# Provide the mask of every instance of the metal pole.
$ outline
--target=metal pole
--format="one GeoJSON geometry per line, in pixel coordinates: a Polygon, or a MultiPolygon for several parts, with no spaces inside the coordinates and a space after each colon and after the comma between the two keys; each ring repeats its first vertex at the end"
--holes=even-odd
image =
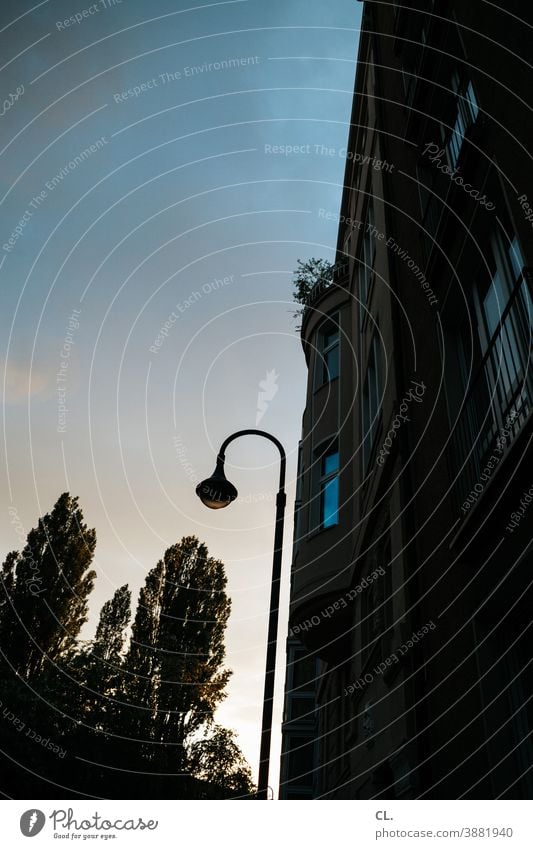
{"type": "Polygon", "coordinates": [[[246,435],[258,435],[266,438],[275,444],[280,452],[280,466],[279,489],[276,500],[276,513],[273,560],[270,603],[265,677],[258,780],[257,799],[268,799],[268,786],[275,677],[281,570],[285,507],[286,503],[286,495],[284,491],[286,464],[286,456],[282,444],[268,432],[254,429],[248,429],[234,433],[223,442],[218,457],[224,463],[226,447],[236,438],[246,435]]]}
{"type": "Polygon", "coordinates": [[[268,785],[272,724],[278,624],[283,535],[286,496],[284,491],[280,490],[277,495],[276,504],[276,518],[272,575],[266,663],[261,738],[257,799],[268,799],[268,785]]]}

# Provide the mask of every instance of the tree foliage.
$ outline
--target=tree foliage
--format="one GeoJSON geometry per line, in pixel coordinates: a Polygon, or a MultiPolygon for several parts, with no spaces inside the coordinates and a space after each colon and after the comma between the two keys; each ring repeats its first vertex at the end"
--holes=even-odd
{"type": "Polygon", "coordinates": [[[97,536],[85,523],[77,499],[64,492],[52,509],[28,535],[24,551],[8,553],[0,573],[0,682],[2,686],[0,744],[7,757],[6,792],[18,798],[79,796],[133,798],[224,798],[250,795],[253,791],[250,772],[235,741],[234,733],[215,724],[215,711],[224,697],[230,673],[224,666],[224,634],[230,611],[223,563],[210,557],[206,546],[190,535],[169,548],[148,575],[139,595],[128,644],[128,631],[131,615],[131,591],[124,584],[103,604],[93,640],[80,640],[80,630],[87,618],[88,600],[96,574],[90,570],[97,536]]]}
{"type": "Polygon", "coordinates": [[[189,753],[189,767],[192,774],[201,779],[211,783],[217,787],[230,789],[236,797],[244,797],[250,795],[253,791],[253,785],[250,768],[243,756],[236,742],[235,733],[231,730],[215,725],[208,737],[198,740],[191,745],[189,753]]]}
{"type": "Polygon", "coordinates": [[[39,519],[38,526],[30,531],[24,548],[20,554],[15,552],[9,554],[3,567],[12,571],[11,585],[2,602],[12,610],[9,615],[12,638],[10,656],[14,667],[19,674],[26,677],[34,676],[41,670],[46,660],[53,663],[72,649],[87,618],[88,598],[93,587],[95,572],[90,569],[96,544],[96,533],[85,524],[77,499],[63,492],[50,513],[39,519]]]}
{"type": "Polygon", "coordinates": [[[346,273],[347,265],[343,260],[332,264],[326,260],[313,257],[305,261],[298,259],[297,267],[293,275],[293,300],[301,306],[292,316],[300,321],[306,307],[311,306],[316,294],[337,282],[346,273]]]}
{"type": "Polygon", "coordinates": [[[335,265],[323,259],[318,259],[313,257],[305,261],[297,259],[297,268],[293,275],[293,298],[299,304],[305,306],[309,303],[311,292],[317,284],[322,283],[327,286],[332,282],[335,270],[335,265]]]}

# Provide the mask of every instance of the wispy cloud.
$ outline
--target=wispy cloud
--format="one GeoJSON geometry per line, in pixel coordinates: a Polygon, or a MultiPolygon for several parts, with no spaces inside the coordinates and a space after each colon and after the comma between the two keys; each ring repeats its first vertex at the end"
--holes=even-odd
{"type": "Polygon", "coordinates": [[[19,404],[27,401],[28,397],[43,395],[51,388],[51,377],[48,371],[41,366],[35,366],[30,370],[30,365],[11,359],[7,361],[1,361],[0,372],[1,376],[2,394],[5,390],[4,401],[9,404],[19,404]]]}
{"type": "Polygon", "coordinates": [[[268,408],[270,403],[277,393],[279,388],[277,384],[277,380],[279,376],[274,369],[270,371],[267,371],[265,379],[259,382],[259,390],[257,403],[256,426],[260,422],[268,408]]]}

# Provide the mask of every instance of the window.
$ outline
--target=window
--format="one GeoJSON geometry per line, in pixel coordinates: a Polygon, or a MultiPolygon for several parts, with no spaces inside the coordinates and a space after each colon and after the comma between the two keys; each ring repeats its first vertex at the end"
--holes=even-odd
{"type": "MultiPolygon", "coordinates": [[[[429,168],[425,162],[419,161],[416,166],[417,181],[422,222],[423,226],[426,224],[426,217],[431,218],[431,208],[434,197],[432,193],[435,187],[434,182],[434,170],[429,168]]],[[[428,226],[429,233],[435,232],[428,226]]]]}
{"type": "Polygon", "coordinates": [[[411,105],[412,101],[412,96],[415,88],[416,80],[416,75],[414,63],[411,57],[407,57],[402,65],[402,80],[405,100],[408,105],[411,105]]]}
{"type": "Polygon", "coordinates": [[[413,103],[418,82],[419,75],[423,60],[425,46],[427,42],[427,35],[425,27],[423,27],[417,40],[416,52],[413,47],[407,50],[401,68],[403,88],[406,105],[410,108],[413,103]]]}
{"type": "MultiPolygon", "coordinates": [[[[348,155],[351,161],[350,175],[346,182],[351,186],[355,186],[358,182],[356,174],[360,169],[359,161],[363,161],[366,151],[369,128],[369,122],[368,107],[363,93],[362,97],[362,104],[359,118],[359,122],[355,142],[355,149],[349,151],[348,155]],[[360,158],[354,155],[354,153],[360,154],[360,158]]],[[[350,217],[355,219],[355,208],[357,197],[356,192],[352,191],[352,208],[350,212],[350,217]]],[[[347,230],[350,236],[353,236],[356,231],[352,227],[348,227],[347,230]]]]}
{"type": "Polygon", "coordinates": [[[339,376],[340,356],[340,344],[339,317],[336,315],[327,319],[321,326],[318,332],[316,382],[315,380],[316,389],[324,384],[333,380],[339,376]]]}
{"type": "Polygon", "coordinates": [[[458,331],[457,358],[460,368],[447,379],[452,388],[460,374],[463,384],[461,393],[448,390],[452,400],[451,417],[458,415],[451,448],[453,463],[458,467],[457,500],[461,505],[482,474],[500,431],[509,425],[516,434],[531,410],[533,394],[533,377],[530,366],[531,306],[530,278],[524,269],[520,247],[516,238],[511,239],[497,231],[485,251],[485,260],[473,287],[472,322],[475,333],[467,319],[458,331]]]}
{"type": "Polygon", "coordinates": [[[373,198],[370,197],[368,203],[363,236],[359,259],[359,270],[358,274],[359,284],[359,293],[361,316],[361,327],[363,324],[372,280],[376,249],[376,230],[375,226],[373,198]]]}
{"type": "Polygon", "coordinates": [[[294,658],[292,666],[292,690],[314,691],[317,674],[315,656],[310,654],[307,650],[297,648],[294,653],[294,658]]]}
{"type": "Polygon", "coordinates": [[[375,333],[371,343],[366,374],[363,385],[362,402],[362,441],[363,473],[366,471],[380,422],[380,414],[382,394],[381,357],[377,333],[375,333]]]}
{"type": "Polygon", "coordinates": [[[471,81],[462,81],[458,72],[454,72],[451,83],[451,88],[456,98],[456,111],[455,120],[452,131],[448,139],[446,149],[450,167],[456,169],[465,134],[469,127],[475,123],[479,113],[479,109],[471,81]]]}
{"type": "Polygon", "coordinates": [[[321,456],[320,461],[319,496],[320,522],[320,528],[325,529],[338,524],[339,518],[339,455],[337,445],[333,445],[321,456]]]}
{"type": "Polygon", "coordinates": [[[522,276],[523,260],[516,236],[506,247],[499,233],[492,241],[492,251],[488,258],[490,275],[484,274],[476,288],[476,307],[479,339],[482,355],[486,363],[486,374],[491,394],[496,393],[500,415],[496,414],[502,424],[509,407],[514,404],[517,411],[524,400],[520,393],[526,378],[530,332],[527,317],[531,307],[527,285],[522,276]]]}
{"type": "Polygon", "coordinates": [[[294,521],[293,544],[293,559],[299,548],[301,533],[301,518],[302,496],[302,491],[304,468],[302,443],[300,441],[298,449],[298,460],[294,509],[294,521]]]}
{"type": "Polygon", "coordinates": [[[373,97],[375,93],[376,82],[375,79],[375,67],[374,54],[372,50],[370,50],[368,55],[367,70],[366,81],[367,87],[367,91],[371,94],[369,95],[373,97]]]}
{"type": "MultiPolygon", "coordinates": [[[[379,654],[385,658],[390,652],[394,621],[392,583],[392,544],[390,532],[390,515],[387,510],[380,523],[373,526],[372,535],[368,540],[369,555],[362,565],[362,575],[380,570],[379,576],[360,596],[360,611],[359,616],[361,631],[361,665],[364,667],[375,648],[380,645],[379,654]]],[[[396,604],[400,605],[401,599],[397,598],[396,604]]]]}
{"type": "Polygon", "coordinates": [[[289,781],[291,785],[308,785],[312,786],[315,766],[315,752],[314,737],[294,734],[289,737],[288,744],[288,765],[289,781]]]}
{"type": "MultiPolygon", "coordinates": [[[[358,150],[362,157],[365,155],[367,138],[369,117],[368,114],[368,107],[365,105],[361,112],[359,131],[359,143],[358,150]]],[[[354,165],[352,169],[352,176],[355,171],[355,156],[354,158],[354,165]]],[[[355,182],[352,177],[352,184],[355,182]]]]}
{"type": "Polygon", "coordinates": [[[289,706],[289,720],[292,721],[299,720],[306,721],[314,721],[315,700],[314,696],[304,696],[294,695],[290,697],[289,706]]]}
{"type": "Polygon", "coordinates": [[[436,170],[421,160],[416,167],[421,216],[421,226],[425,232],[427,238],[423,239],[422,250],[427,265],[434,246],[438,240],[437,235],[441,217],[444,209],[443,203],[439,196],[439,187],[436,170]]]}

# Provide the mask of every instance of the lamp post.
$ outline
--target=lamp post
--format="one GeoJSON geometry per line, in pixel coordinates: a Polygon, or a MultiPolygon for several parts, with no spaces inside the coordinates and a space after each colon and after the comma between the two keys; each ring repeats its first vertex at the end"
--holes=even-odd
{"type": "Polygon", "coordinates": [[[237,488],[227,480],[224,472],[225,452],[230,443],[241,436],[251,435],[262,436],[275,444],[280,452],[280,465],[279,488],[276,499],[276,515],[267,647],[261,737],[257,799],[268,799],[268,783],[273,707],[279,605],[284,519],[286,496],[284,489],[286,465],[286,456],[282,444],[273,436],[267,432],[255,429],[246,429],[234,433],[223,442],[217,457],[216,467],[211,477],[201,482],[196,489],[196,494],[209,509],[218,509],[226,507],[238,497],[237,488]]]}

